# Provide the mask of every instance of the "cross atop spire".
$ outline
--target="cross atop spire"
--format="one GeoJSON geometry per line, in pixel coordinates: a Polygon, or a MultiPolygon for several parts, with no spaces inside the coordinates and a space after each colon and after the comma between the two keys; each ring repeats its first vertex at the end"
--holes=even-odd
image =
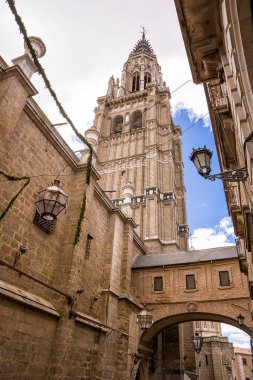
{"type": "Polygon", "coordinates": [[[140,53],[145,53],[151,55],[152,57],[156,57],[156,56],[153,50],[149,41],[147,40],[146,39],[146,35],[147,31],[144,26],[141,26],[142,30],[140,33],[142,33],[142,38],[138,40],[129,56],[140,53]]]}
{"type": "Polygon", "coordinates": [[[142,39],[144,40],[147,33],[147,31],[144,26],[141,26],[142,30],[140,33],[142,33],[142,39]]]}

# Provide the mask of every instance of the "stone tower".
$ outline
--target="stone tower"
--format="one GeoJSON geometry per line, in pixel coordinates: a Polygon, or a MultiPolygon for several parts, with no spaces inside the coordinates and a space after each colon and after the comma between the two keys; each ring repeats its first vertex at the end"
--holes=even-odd
{"type": "Polygon", "coordinates": [[[143,31],[142,37],[136,44],[123,67],[121,82],[112,76],[109,81],[106,96],[98,97],[98,105],[95,111],[94,126],[85,132],[86,137],[94,147],[96,155],[96,168],[101,176],[100,185],[104,191],[113,191],[107,193],[115,205],[121,208],[122,212],[128,216],[133,218],[138,226],[136,230],[145,243],[149,253],[166,253],[186,250],[188,230],[186,221],[185,192],[183,181],[183,169],[181,147],[181,129],[173,124],[170,108],[170,91],[163,80],[159,64],[152,48],[143,31]]]}

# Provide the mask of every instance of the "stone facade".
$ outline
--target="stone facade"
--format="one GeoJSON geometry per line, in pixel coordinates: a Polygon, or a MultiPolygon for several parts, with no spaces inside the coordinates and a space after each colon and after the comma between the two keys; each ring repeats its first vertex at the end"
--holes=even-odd
{"type": "Polygon", "coordinates": [[[216,1],[199,0],[192,2],[181,0],[175,0],[176,7],[193,77],[194,83],[204,83],[214,136],[222,172],[234,171],[241,167],[248,176],[246,180],[240,182],[224,181],[224,188],[229,212],[234,225],[235,233],[238,237],[238,253],[241,271],[247,275],[251,297],[253,299],[252,243],[252,162],[253,98],[252,90],[253,76],[253,52],[252,5],[249,0],[222,0],[217,5],[216,1]]]}
{"type": "MultiPolygon", "coordinates": [[[[121,88],[118,81],[111,78],[106,97],[99,98],[94,127],[85,133],[94,148],[94,155],[91,182],[87,189],[86,209],[79,244],[72,246],[85,185],[86,163],[87,153],[79,160],[32,98],[36,91],[23,69],[24,59],[10,67],[0,58],[0,155],[1,171],[12,176],[29,176],[31,180],[0,223],[1,244],[0,277],[1,313],[0,324],[1,353],[0,360],[0,379],[122,379],[160,380],[165,372],[181,377],[183,353],[179,346],[192,339],[191,322],[186,330],[170,327],[178,323],[207,319],[228,322],[237,325],[236,312],[249,309],[248,289],[233,252],[221,259],[216,256],[199,263],[199,257],[208,253],[196,253],[198,259],[190,252],[178,252],[187,249],[187,233],[181,152],[180,129],[172,124],[169,108],[169,91],[162,79],[160,68],[153,52],[144,35],[132,52],[124,68],[121,88]],[[67,213],[56,221],[54,234],[47,234],[34,223],[36,195],[56,177],[60,176],[61,184],[69,198],[67,213]],[[145,302],[152,310],[154,324],[148,331],[142,332],[136,323],[136,317],[145,302]],[[219,270],[229,271],[232,281],[226,289],[220,289],[216,283],[219,270]],[[185,291],[183,276],[196,274],[198,288],[193,291],[185,291]],[[176,346],[171,366],[166,365],[159,353],[165,350],[172,352],[175,342],[176,346]],[[153,291],[154,277],[164,277],[164,291],[153,291]],[[143,258],[160,260],[159,264],[151,268],[136,263],[143,258]],[[172,260],[176,256],[176,262],[161,264],[163,260],[172,260]],[[190,254],[191,261],[179,262],[190,254]],[[161,348],[156,352],[154,344],[161,348]],[[117,190],[107,194],[106,190],[117,190]]],[[[23,181],[10,181],[1,176],[0,203],[2,212],[22,185],[23,181]]],[[[243,329],[249,332],[252,325],[250,313],[246,312],[243,329]]]]}
{"type": "MultiPolygon", "coordinates": [[[[1,164],[1,170],[10,175],[31,177],[31,182],[17,199],[0,224],[1,244],[1,264],[0,268],[1,284],[1,354],[0,379],[35,379],[39,378],[62,379],[68,378],[77,379],[117,379],[121,376],[127,379],[128,361],[132,358],[127,356],[130,333],[136,329],[136,315],[140,309],[139,304],[135,302],[130,293],[131,263],[135,255],[141,255],[146,253],[144,245],[134,231],[136,225],[132,219],[126,218],[120,210],[115,208],[97,183],[98,175],[93,169],[91,183],[87,190],[87,205],[79,243],[75,248],[72,244],[80,211],[80,206],[84,190],[86,166],[79,161],[31,97],[36,91],[19,66],[8,67],[2,62],[0,76],[1,164]],[[37,193],[47,186],[60,173],[61,184],[69,198],[69,206],[66,214],[57,220],[54,234],[48,235],[33,223],[35,212],[35,200],[37,193]],[[21,246],[26,246],[26,251],[14,266],[15,257],[21,246]],[[88,234],[92,239],[88,258],[85,253],[88,234]]],[[[23,183],[8,181],[1,177],[1,212],[6,207],[9,201],[23,183]]],[[[134,346],[136,352],[137,342],[131,338],[134,346]]]]}
{"type": "Polygon", "coordinates": [[[252,354],[250,349],[240,348],[241,347],[236,347],[234,348],[235,358],[235,371],[236,379],[241,380],[252,380],[253,378],[252,369],[253,365],[252,360],[252,354]]]}
{"type": "Polygon", "coordinates": [[[199,355],[197,355],[197,361],[199,376],[200,379],[209,379],[226,380],[235,379],[234,356],[234,349],[233,344],[228,342],[228,337],[220,337],[212,336],[214,337],[203,338],[203,344],[202,349],[199,355]]]}
{"type": "Polygon", "coordinates": [[[173,252],[187,249],[188,230],[186,221],[185,192],[183,181],[183,170],[181,146],[181,129],[173,124],[170,111],[170,92],[162,78],[161,70],[156,57],[143,32],[143,38],[139,40],[123,67],[121,82],[115,81],[113,77],[109,80],[107,96],[99,97],[93,127],[86,131],[86,136],[93,145],[97,155],[96,168],[101,177],[100,185],[105,191],[114,190],[109,195],[114,204],[118,207],[127,215],[132,216],[138,226],[136,230],[145,243],[149,253],[173,252]]]}

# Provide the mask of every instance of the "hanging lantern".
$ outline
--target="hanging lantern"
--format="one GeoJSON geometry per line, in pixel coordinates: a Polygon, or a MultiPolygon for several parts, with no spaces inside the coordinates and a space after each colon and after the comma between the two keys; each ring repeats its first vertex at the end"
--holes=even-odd
{"type": "Polygon", "coordinates": [[[192,341],[194,348],[195,352],[198,354],[200,353],[203,343],[203,341],[201,337],[197,335],[195,336],[194,337],[192,341]]]}
{"type": "Polygon", "coordinates": [[[237,317],[238,323],[241,327],[244,323],[244,319],[245,319],[243,315],[239,314],[237,317]]]}
{"type": "Polygon", "coordinates": [[[208,149],[207,149],[205,145],[204,146],[203,148],[193,149],[193,151],[190,157],[190,159],[194,164],[198,171],[200,175],[204,176],[209,174],[211,171],[210,161],[212,156],[212,152],[208,149]]]}
{"type": "Polygon", "coordinates": [[[149,310],[147,309],[146,305],[144,305],[144,309],[137,315],[137,323],[139,327],[143,330],[150,328],[153,323],[153,317],[149,310]]]}
{"type": "Polygon", "coordinates": [[[57,218],[65,213],[67,208],[68,202],[68,198],[64,191],[59,187],[60,181],[59,179],[55,179],[53,185],[48,187],[44,190],[38,193],[35,204],[38,212],[44,219],[51,221],[57,218]]]}

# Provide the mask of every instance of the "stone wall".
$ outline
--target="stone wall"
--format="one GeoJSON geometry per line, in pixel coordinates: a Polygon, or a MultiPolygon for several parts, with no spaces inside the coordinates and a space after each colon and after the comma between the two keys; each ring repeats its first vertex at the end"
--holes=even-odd
{"type": "MultiPolygon", "coordinates": [[[[73,248],[73,242],[85,185],[86,167],[75,156],[33,100],[28,98],[36,91],[18,68],[10,68],[4,74],[0,72],[1,88],[0,116],[1,124],[1,170],[10,175],[31,177],[31,182],[17,199],[0,224],[1,243],[0,288],[1,305],[0,314],[1,325],[0,336],[2,347],[0,362],[0,379],[32,379],[36,378],[61,379],[117,379],[121,376],[127,378],[127,372],[129,332],[136,328],[136,315],[141,309],[132,296],[130,288],[132,259],[134,255],[141,255],[145,253],[144,244],[133,235],[134,222],[117,210],[96,183],[98,176],[94,170],[87,192],[86,211],[79,243],[73,248]],[[38,192],[46,188],[60,172],[61,184],[69,198],[67,213],[57,220],[55,231],[52,235],[48,235],[33,223],[35,211],[35,199],[38,192]],[[28,249],[13,268],[14,259],[22,244],[28,249]],[[85,255],[87,235],[92,236],[89,255],[85,255]]],[[[21,186],[22,182],[10,182],[1,177],[2,182],[0,191],[1,213],[21,186]]],[[[132,339],[130,352],[137,351],[137,341],[132,339]]]]}

